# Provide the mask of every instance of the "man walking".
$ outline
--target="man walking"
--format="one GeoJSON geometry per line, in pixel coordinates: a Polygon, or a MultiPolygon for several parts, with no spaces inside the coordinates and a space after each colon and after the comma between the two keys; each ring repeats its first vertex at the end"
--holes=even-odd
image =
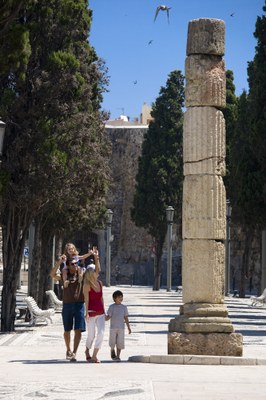
{"type": "Polygon", "coordinates": [[[76,355],[81,338],[81,333],[86,330],[84,315],[84,299],[82,287],[83,273],[83,269],[78,265],[78,261],[74,259],[66,260],[67,272],[66,270],[67,279],[64,283],[62,316],[64,328],[64,337],[66,348],[66,359],[72,362],[76,362],[76,355]],[[74,335],[73,352],[71,349],[71,331],[74,327],[74,335]]]}
{"type": "MultiPolygon", "coordinates": [[[[86,331],[86,325],[84,316],[85,314],[83,288],[83,279],[84,269],[80,267],[77,258],[71,258],[67,259],[65,255],[62,255],[55,264],[50,274],[53,279],[62,281],[63,287],[63,299],[62,317],[64,329],[64,339],[66,347],[66,359],[72,362],[76,362],[76,355],[80,342],[82,332],[86,331]],[[62,274],[60,268],[61,263],[65,263],[65,272],[66,278],[64,282],[62,280],[62,274]],[[74,328],[73,352],[71,349],[71,332],[74,328]]],[[[100,271],[99,254],[96,246],[91,253],[94,257],[96,271],[100,271]]]]}

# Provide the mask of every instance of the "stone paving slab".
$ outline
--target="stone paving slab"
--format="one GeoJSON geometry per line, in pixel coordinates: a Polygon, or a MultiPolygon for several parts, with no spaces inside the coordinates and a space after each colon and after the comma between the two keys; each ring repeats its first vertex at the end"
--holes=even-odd
{"type": "MultiPolygon", "coordinates": [[[[52,400],[97,400],[101,399],[142,400],[249,400],[254,397],[258,400],[266,400],[266,367],[264,363],[266,356],[266,307],[251,308],[249,299],[225,298],[230,317],[236,330],[244,335],[244,357],[237,358],[238,362],[248,359],[257,359],[257,365],[226,365],[224,356],[223,362],[204,365],[203,360],[198,364],[200,356],[191,356],[190,361],[194,360],[193,364],[189,363],[189,356],[181,356],[188,361],[181,364],[172,363],[179,355],[167,355],[167,337],[169,320],[177,315],[182,301],[180,294],[163,290],[156,292],[147,287],[118,286],[104,289],[104,295],[106,308],[112,301],[112,292],[118,288],[124,292],[124,303],[128,306],[132,330],[132,335],[126,334],[126,348],[122,352],[121,363],[112,362],[108,345],[109,321],[106,326],[103,346],[99,353],[101,364],[86,364],[84,353],[86,334],[84,332],[77,356],[77,363],[70,363],[65,360],[65,351],[61,315],[57,312],[53,318],[53,324],[40,323],[32,327],[22,319],[17,321],[16,333],[0,334],[0,399],[15,400],[25,400],[42,398],[52,400]],[[140,356],[145,358],[146,362],[128,362],[128,358],[140,356]],[[164,364],[157,361],[171,359],[171,363],[164,364]]],[[[22,289],[18,294],[19,301],[22,306],[24,293],[22,289]]],[[[213,356],[202,357],[210,360],[213,356]]]]}
{"type": "Polygon", "coordinates": [[[55,381],[44,384],[40,383],[40,381],[32,381],[31,383],[19,384],[6,384],[0,383],[0,399],[7,400],[36,399],[43,398],[47,398],[50,400],[82,400],[88,398],[88,393],[90,400],[110,399],[141,400],[154,400],[151,382],[136,382],[132,381],[122,382],[118,380],[107,381],[103,380],[93,381],[89,379],[78,382],[77,381],[73,382],[69,385],[55,381]]]}

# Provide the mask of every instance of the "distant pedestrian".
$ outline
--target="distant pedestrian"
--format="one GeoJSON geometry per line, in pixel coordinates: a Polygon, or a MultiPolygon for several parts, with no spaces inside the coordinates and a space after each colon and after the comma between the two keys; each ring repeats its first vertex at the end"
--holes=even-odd
{"type": "Polygon", "coordinates": [[[87,335],[85,355],[88,362],[97,363],[101,363],[97,356],[102,344],[104,336],[105,322],[105,314],[103,297],[102,286],[102,282],[98,280],[99,273],[100,269],[99,270],[92,268],[94,267],[89,266],[84,274],[84,278],[83,291],[85,302],[85,319],[87,323],[87,335]],[[90,356],[90,351],[93,345],[94,340],[95,340],[93,353],[90,356]]]}
{"type": "Polygon", "coordinates": [[[109,343],[111,350],[111,358],[116,361],[120,361],[121,350],[125,348],[125,323],[128,329],[128,333],[131,334],[131,329],[128,318],[128,310],[126,306],[122,304],[123,298],[123,294],[119,289],[113,293],[113,297],[114,303],[109,306],[106,317],[106,321],[110,319],[110,326],[109,343]]]}
{"type": "Polygon", "coordinates": [[[118,265],[115,267],[115,276],[116,284],[117,284],[119,283],[121,274],[120,273],[120,269],[118,265]]]}

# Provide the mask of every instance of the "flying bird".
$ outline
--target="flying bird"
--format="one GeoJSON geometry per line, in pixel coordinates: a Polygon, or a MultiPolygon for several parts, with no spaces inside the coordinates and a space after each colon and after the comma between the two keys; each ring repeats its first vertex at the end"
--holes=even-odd
{"type": "Polygon", "coordinates": [[[158,15],[159,11],[165,11],[167,12],[168,24],[169,22],[169,10],[172,8],[167,6],[167,5],[159,5],[156,10],[154,21],[154,23],[158,15]]]}
{"type": "Polygon", "coordinates": [[[136,83],[137,85],[137,80],[133,81],[134,86],[136,83]]]}
{"type": "Polygon", "coordinates": [[[148,43],[148,45],[151,45],[153,41],[154,40],[150,40],[148,43]]]}
{"type": "Polygon", "coordinates": [[[234,14],[236,13],[231,13],[230,16],[233,17],[234,17],[234,14]]]}

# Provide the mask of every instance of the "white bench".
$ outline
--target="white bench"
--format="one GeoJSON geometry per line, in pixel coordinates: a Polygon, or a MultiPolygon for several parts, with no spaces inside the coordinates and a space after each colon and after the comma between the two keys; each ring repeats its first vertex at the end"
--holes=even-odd
{"type": "Polygon", "coordinates": [[[183,290],[182,286],[177,286],[176,289],[177,294],[182,295],[182,288],[183,290]]]}
{"type": "Polygon", "coordinates": [[[16,307],[15,311],[16,313],[16,319],[19,319],[26,316],[27,308],[25,307],[16,307]]]}
{"type": "Polygon", "coordinates": [[[266,288],[265,288],[260,296],[251,298],[251,306],[262,305],[266,303],[266,288]]]}
{"type": "Polygon", "coordinates": [[[53,323],[51,316],[55,314],[53,309],[44,310],[40,309],[33,297],[29,296],[24,299],[29,310],[30,314],[30,325],[33,326],[35,325],[37,321],[46,322],[48,325],[49,321],[53,323]]]}
{"type": "Polygon", "coordinates": [[[49,298],[50,303],[52,307],[53,307],[56,312],[57,309],[61,309],[62,307],[63,302],[60,300],[58,298],[53,290],[47,290],[46,293],[49,298]]]}

